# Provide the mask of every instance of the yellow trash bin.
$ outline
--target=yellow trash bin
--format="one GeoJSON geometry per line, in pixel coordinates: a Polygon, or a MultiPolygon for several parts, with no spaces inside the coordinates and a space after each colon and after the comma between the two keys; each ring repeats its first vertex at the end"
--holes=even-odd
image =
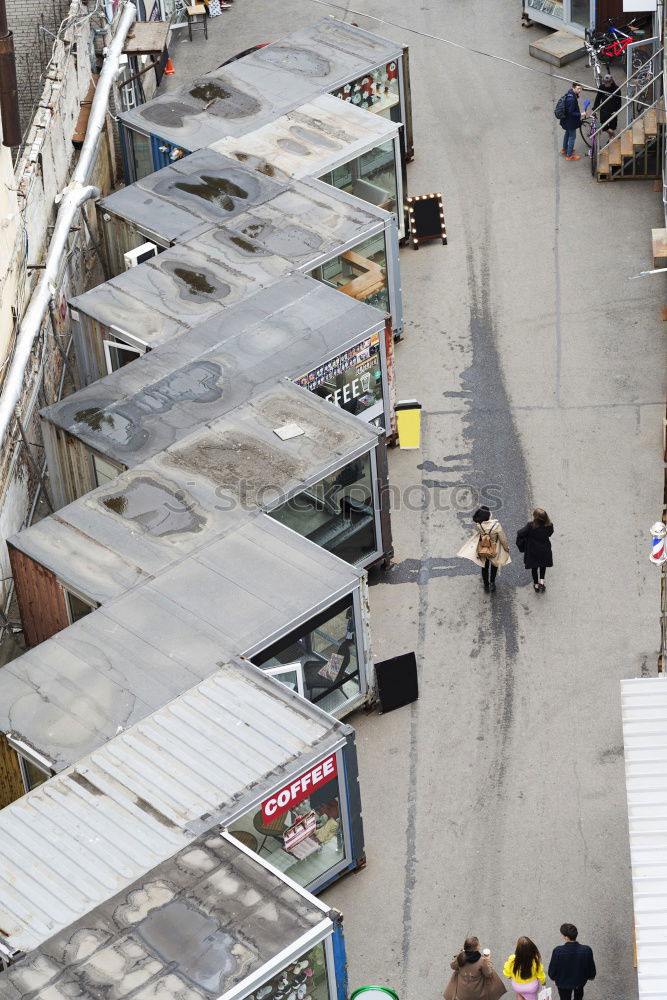
{"type": "Polygon", "coordinates": [[[421,432],[421,404],[416,400],[401,400],[395,406],[399,444],[402,449],[419,449],[421,432]]]}

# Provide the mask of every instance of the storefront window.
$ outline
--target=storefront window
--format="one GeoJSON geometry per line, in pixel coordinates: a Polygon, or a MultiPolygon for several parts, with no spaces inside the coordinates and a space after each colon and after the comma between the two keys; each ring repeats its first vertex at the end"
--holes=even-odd
{"type": "Polygon", "coordinates": [[[329,992],[324,944],[320,943],[296,961],[290,964],[281,972],[245,998],[245,1000],[294,1000],[328,1000],[329,992]]]}
{"type": "Polygon", "coordinates": [[[334,753],[268,797],[260,806],[233,823],[229,832],[251,849],[262,855],[273,865],[303,886],[311,885],[345,858],[345,847],[342,822],[342,808],[337,771],[337,761],[334,753]]]}
{"type": "Polygon", "coordinates": [[[527,0],[527,7],[535,11],[560,20],[564,20],[564,4],[555,0],[527,0]]]}
{"type": "Polygon", "coordinates": [[[255,664],[265,669],[285,664],[296,664],[301,671],[305,696],[328,712],[332,712],[360,693],[360,683],[356,632],[352,596],[350,595],[318,616],[252,658],[255,664]]]}
{"type": "Polygon", "coordinates": [[[351,250],[345,252],[328,261],[311,272],[312,277],[357,299],[386,312],[390,312],[387,283],[385,234],[381,232],[376,236],[370,238],[351,250]]]}
{"type": "Polygon", "coordinates": [[[363,200],[389,211],[396,211],[398,196],[394,149],[394,142],[390,140],[322,176],[322,180],[363,200]]]}
{"type": "Polygon", "coordinates": [[[353,565],[361,564],[369,556],[378,551],[370,453],[366,453],[307,489],[272,511],[269,516],[353,565]]]}
{"type": "Polygon", "coordinates": [[[392,61],[333,91],[333,95],[371,112],[381,114],[393,121],[401,122],[398,71],[398,61],[392,61]]]}
{"type": "Polygon", "coordinates": [[[128,129],[125,133],[128,139],[128,151],[134,172],[134,181],[140,180],[154,172],[153,160],[150,137],[138,132],[128,129]]]}
{"type": "Polygon", "coordinates": [[[341,407],[354,415],[360,415],[383,400],[382,376],[380,349],[380,334],[376,333],[342,354],[338,355],[296,380],[301,385],[323,398],[341,407]]]}
{"type": "Polygon", "coordinates": [[[27,759],[18,755],[23,780],[26,791],[29,791],[37,787],[46,781],[49,775],[27,759]]]}

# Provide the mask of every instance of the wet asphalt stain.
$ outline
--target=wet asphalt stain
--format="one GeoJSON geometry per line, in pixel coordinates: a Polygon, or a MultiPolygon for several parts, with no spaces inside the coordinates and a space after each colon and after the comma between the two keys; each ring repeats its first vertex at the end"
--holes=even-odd
{"type": "MultiPolygon", "coordinates": [[[[493,694],[484,697],[480,709],[479,731],[494,743],[494,774],[484,802],[488,814],[493,800],[500,809],[505,793],[506,764],[513,721],[515,689],[514,664],[520,643],[517,618],[516,587],[527,584],[527,575],[513,542],[517,529],[525,524],[531,509],[529,480],[520,441],[504,385],[496,343],[487,263],[476,263],[470,250],[468,254],[468,285],[470,300],[470,335],[473,362],[462,374],[463,391],[443,394],[467,400],[463,416],[463,435],[470,447],[468,455],[451,456],[457,460],[466,459],[470,468],[464,482],[453,484],[423,478],[422,484],[433,489],[441,486],[474,487],[477,496],[484,497],[491,487],[495,503],[487,503],[506,530],[515,561],[499,573],[497,591],[488,599],[480,587],[480,615],[470,656],[476,657],[482,644],[495,649],[496,681],[493,694]]],[[[480,574],[474,563],[456,558],[433,558],[428,555],[430,543],[427,513],[421,513],[420,559],[406,559],[392,567],[384,579],[389,583],[416,583],[419,587],[417,656],[419,664],[424,658],[426,626],[429,618],[429,580],[436,577],[480,574]]],[[[419,748],[418,702],[410,707],[409,763],[402,952],[404,982],[408,982],[411,948],[413,907],[417,880],[417,789],[419,748]]],[[[423,412],[423,451],[429,453],[430,414],[423,412]]],[[[420,470],[427,473],[456,471],[449,467],[423,462],[420,470]]],[[[452,512],[472,531],[471,511],[452,512]]],[[[489,241],[480,240],[476,245],[485,246],[489,241]]]]}

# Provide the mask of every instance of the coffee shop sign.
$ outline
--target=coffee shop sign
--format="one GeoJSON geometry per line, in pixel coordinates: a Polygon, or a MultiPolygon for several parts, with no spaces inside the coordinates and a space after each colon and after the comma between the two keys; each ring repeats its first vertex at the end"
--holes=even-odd
{"type": "Polygon", "coordinates": [[[332,754],[262,802],[262,814],[264,823],[268,824],[278,816],[294,807],[309,796],[317,789],[336,777],[337,773],[336,755],[332,754]]]}

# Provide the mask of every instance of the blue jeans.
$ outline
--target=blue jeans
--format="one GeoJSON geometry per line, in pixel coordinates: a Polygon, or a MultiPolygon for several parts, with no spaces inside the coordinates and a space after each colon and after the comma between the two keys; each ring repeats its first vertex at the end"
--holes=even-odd
{"type": "Polygon", "coordinates": [[[565,129],[564,131],[563,148],[569,156],[573,154],[577,130],[576,128],[574,129],[565,129]]]}

